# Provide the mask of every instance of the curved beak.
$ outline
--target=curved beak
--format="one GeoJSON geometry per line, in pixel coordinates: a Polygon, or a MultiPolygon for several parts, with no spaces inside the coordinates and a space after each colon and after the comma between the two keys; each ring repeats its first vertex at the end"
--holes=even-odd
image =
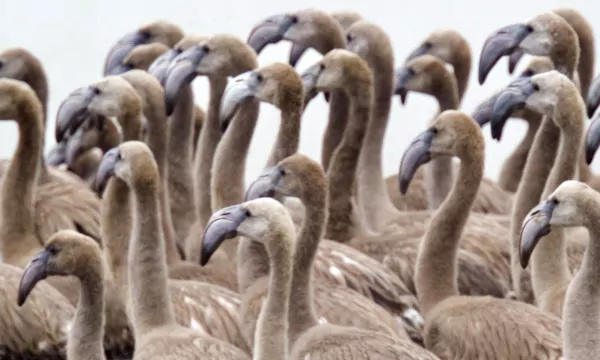
{"type": "Polygon", "coordinates": [[[166,113],[169,117],[171,115],[178,100],[180,94],[184,86],[189,85],[197,75],[196,69],[202,60],[207,54],[203,46],[193,46],[175,57],[168,68],[164,82],[165,96],[165,105],[166,113]]]}
{"type": "Polygon", "coordinates": [[[212,215],[205,229],[203,236],[201,258],[200,262],[202,266],[206,265],[213,254],[225,240],[233,238],[237,236],[237,229],[241,223],[245,220],[247,216],[246,211],[242,205],[235,205],[225,208],[212,215]]]}
{"type": "Polygon", "coordinates": [[[134,69],[134,68],[132,65],[128,64],[121,64],[114,66],[111,70],[107,75],[119,75],[127,72],[134,69]]]}
{"type": "Polygon", "coordinates": [[[508,64],[508,68],[509,74],[511,74],[512,75],[522,57],[524,56],[525,52],[521,49],[517,48],[509,55],[508,64]]]}
{"type": "Polygon", "coordinates": [[[66,162],[66,150],[68,142],[67,139],[62,139],[64,140],[57,143],[54,146],[45,157],[45,164],[52,166],[57,166],[66,162]]]}
{"type": "Polygon", "coordinates": [[[22,274],[19,286],[17,302],[19,306],[22,306],[37,283],[47,278],[47,266],[48,260],[51,254],[47,249],[44,249],[34,256],[26,266],[22,274]]]}
{"type": "Polygon", "coordinates": [[[289,64],[294,68],[302,56],[308,49],[308,47],[295,43],[293,43],[291,49],[290,48],[289,60],[289,64]]]}
{"type": "Polygon", "coordinates": [[[255,96],[259,83],[256,78],[256,72],[252,70],[234,77],[231,82],[229,82],[222,96],[220,107],[220,117],[221,131],[224,133],[240,105],[246,100],[255,96]]]}
{"type": "Polygon", "coordinates": [[[514,24],[505,27],[495,32],[487,38],[482,50],[480,57],[478,76],[479,83],[483,84],[489,73],[496,63],[502,56],[509,55],[516,50],[522,41],[529,35],[531,31],[530,27],[524,24],[514,24]]]}
{"type": "Polygon", "coordinates": [[[586,101],[588,118],[592,118],[596,110],[600,104],[600,76],[598,76],[593,82],[591,86],[586,101]]]}
{"type": "Polygon", "coordinates": [[[99,166],[98,167],[94,183],[94,189],[98,194],[102,194],[110,178],[115,175],[115,170],[116,166],[120,159],[120,151],[118,147],[116,147],[111,149],[105,153],[99,166]]]}
{"type": "Polygon", "coordinates": [[[477,106],[472,115],[473,119],[482,127],[491,121],[492,113],[495,104],[500,94],[501,93],[496,93],[477,106]]]}
{"type": "Polygon", "coordinates": [[[281,169],[277,166],[268,169],[250,185],[246,192],[244,201],[248,201],[264,197],[275,197],[275,194],[277,186],[282,177],[281,169]]]}
{"type": "Polygon", "coordinates": [[[80,126],[86,118],[88,114],[87,109],[95,94],[90,87],[82,87],[72,92],[61,104],[57,112],[55,128],[55,137],[57,142],[61,142],[69,130],[72,131],[80,126]]]}
{"type": "MultiPolygon", "coordinates": [[[[255,50],[258,55],[267,45],[276,43],[284,39],[286,33],[296,22],[295,17],[285,14],[278,14],[270,17],[260,23],[253,28],[247,40],[247,44],[255,50]]],[[[292,59],[290,53],[290,65],[292,59]]]]}
{"type": "Polygon", "coordinates": [[[556,203],[552,200],[547,200],[542,202],[532,209],[523,222],[520,235],[520,262],[522,267],[526,268],[530,260],[533,251],[541,238],[550,233],[551,229],[550,223],[556,203]]]}
{"type": "Polygon", "coordinates": [[[414,74],[413,70],[405,66],[401,67],[396,73],[396,82],[394,92],[395,95],[399,95],[403,106],[406,102],[408,91],[406,88],[407,83],[414,74]]]}
{"type": "Polygon", "coordinates": [[[322,69],[320,63],[317,63],[304,71],[301,76],[303,83],[304,92],[305,96],[305,103],[307,103],[306,99],[313,97],[320,91],[317,86],[319,78],[321,74],[322,69]]]}
{"type": "Polygon", "coordinates": [[[408,56],[405,61],[406,62],[407,62],[417,57],[427,54],[431,47],[429,44],[423,43],[411,53],[408,56]]]}
{"type": "Polygon", "coordinates": [[[597,116],[591,123],[587,131],[585,142],[586,150],[586,162],[591,165],[596,152],[600,146],[600,116],[597,116]]]}
{"type": "Polygon", "coordinates": [[[124,60],[136,46],[147,42],[149,38],[148,35],[142,32],[136,31],[123,36],[109,51],[105,61],[104,74],[105,76],[119,74],[116,72],[124,60]]]}
{"type": "Polygon", "coordinates": [[[177,49],[170,49],[156,58],[148,68],[148,72],[156,78],[157,78],[163,87],[164,87],[168,69],[171,62],[176,56],[180,54],[177,49]]]}
{"type": "Polygon", "coordinates": [[[409,185],[419,167],[424,164],[428,163],[431,159],[430,150],[431,144],[436,133],[434,129],[431,128],[417,136],[417,137],[409,146],[407,150],[405,151],[401,161],[398,177],[399,177],[399,189],[402,194],[406,194],[409,185]]]}
{"type": "Polygon", "coordinates": [[[518,78],[498,94],[496,102],[494,104],[491,117],[491,133],[493,138],[499,141],[501,138],[503,129],[508,119],[514,111],[525,108],[528,97],[536,91],[531,79],[532,78],[518,78]]]}

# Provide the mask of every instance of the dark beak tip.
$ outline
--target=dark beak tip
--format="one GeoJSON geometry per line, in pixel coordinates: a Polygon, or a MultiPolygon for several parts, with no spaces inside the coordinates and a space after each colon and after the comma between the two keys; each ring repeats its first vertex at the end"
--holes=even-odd
{"type": "Polygon", "coordinates": [[[401,178],[399,182],[399,190],[402,195],[404,195],[406,194],[410,183],[410,179],[402,178],[401,178]]]}

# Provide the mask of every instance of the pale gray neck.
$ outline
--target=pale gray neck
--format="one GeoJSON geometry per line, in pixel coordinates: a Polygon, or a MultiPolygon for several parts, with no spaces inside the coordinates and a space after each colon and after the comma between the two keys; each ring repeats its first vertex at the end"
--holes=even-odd
{"type": "Polygon", "coordinates": [[[217,147],[221,139],[220,120],[220,106],[222,97],[227,84],[227,78],[216,78],[212,77],[209,79],[210,85],[210,99],[207,112],[206,119],[202,127],[195,156],[195,165],[196,187],[195,191],[198,221],[202,224],[206,224],[213,212],[211,187],[212,169],[217,147]]]}
{"type": "Polygon", "coordinates": [[[282,231],[270,235],[277,237],[266,241],[266,247],[269,258],[271,271],[269,276],[268,293],[260,312],[255,333],[253,360],[288,359],[288,318],[292,273],[292,247],[294,234],[292,228],[289,233],[282,231]]]}
{"type": "Polygon", "coordinates": [[[132,322],[136,337],[140,337],[159,327],[175,324],[173,307],[167,286],[168,275],[162,227],[159,217],[159,209],[158,190],[150,188],[146,189],[134,189],[134,226],[131,239],[131,246],[129,254],[129,282],[131,294],[131,300],[132,322]]]}
{"type": "Polygon", "coordinates": [[[195,114],[194,97],[191,86],[187,84],[182,91],[173,113],[169,119],[170,139],[168,143],[168,188],[173,226],[176,240],[183,241],[187,236],[196,216],[194,185],[194,175],[192,165],[193,161],[194,131],[194,118],[195,114]]]}
{"type": "Polygon", "coordinates": [[[68,336],[67,351],[67,358],[77,360],[105,360],[103,341],[104,335],[104,298],[103,269],[100,267],[86,274],[85,278],[80,278],[82,288],[79,297],[77,309],[74,317],[73,324],[68,336]]]}
{"type": "Polygon", "coordinates": [[[452,296],[458,295],[457,274],[457,254],[463,230],[483,177],[483,152],[479,153],[472,152],[469,157],[462,159],[457,179],[451,192],[432,218],[418,254],[415,272],[415,282],[417,294],[420,300],[422,313],[427,317],[428,312],[442,301],[452,296]]]}
{"type": "Polygon", "coordinates": [[[553,121],[549,117],[544,117],[533,142],[523,174],[516,193],[514,197],[514,201],[511,213],[511,275],[513,287],[519,299],[523,299],[523,291],[521,281],[522,268],[519,261],[519,254],[520,232],[523,221],[530,210],[539,203],[545,184],[555,160],[560,135],[560,131],[553,121]]]}

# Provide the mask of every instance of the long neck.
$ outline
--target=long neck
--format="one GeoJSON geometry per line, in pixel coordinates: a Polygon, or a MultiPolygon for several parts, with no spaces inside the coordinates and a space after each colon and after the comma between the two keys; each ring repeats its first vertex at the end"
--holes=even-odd
{"type": "MultiPolygon", "coordinates": [[[[104,335],[104,292],[103,269],[99,266],[95,270],[87,272],[85,278],[80,278],[82,286],[74,319],[72,328],[69,332],[69,336],[67,344],[67,358],[77,360],[89,359],[92,360],[105,360],[103,341],[104,335]]],[[[99,261],[98,265],[102,265],[99,261]]]]}
{"type": "Polygon", "coordinates": [[[172,220],[169,196],[167,184],[168,173],[167,162],[167,150],[169,135],[168,131],[169,129],[164,111],[162,107],[154,108],[149,105],[149,110],[146,116],[148,123],[148,138],[147,143],[154,156],[158,168],[159,176],[159,189],[160,211],[166,249],[167,263],[172,264],[181,260],[178,252],[172,220]]]}
{"type": "MultiPolygon", "coordinates": [[[[211,206],[215,211],[224,207],[229,206],[243,202],[245,189],[244,179],[246,162],[249,148],[258,118],[259,103],[256,99],[245,103],[241,106],[235,117],[217,147],[215,154],[215,158],[212,169],[211,190],[211,206]]],[[[237,240],[232,240],[221,245],[232,260],[236,254],[237,240]]]]}
{"type": "Polygon", "coordinates": [[[457,60],[453,63],[454,73],[456,79],[458,100],[460,104],[462,100],[466,91],[467,86],[468,86],[471,68],[471,55],[469,50],[468,55],[463,52],[457,55],[457,60]]]}
{"type": "Polygon", "coordinates": [[[295,104],[286,108],[281,108],[281,121],[277,138],[266,166],[268,168],[275,166],[280,161],[294,154],[298,151],[300,136],[300,122],[302,111],[301,104],[295,104]]]}
{"type": "Polygon", "coordinates": [[[277,235],[279,239],[274,239],[266,242],[266,246],[269,257],[271,271],[269,277],[268,294],[259,314],[255,334],[253,360],[288,359],[288,323],[289,301],[291,289],[292,269],[292,239],[293,233],[282,233],[277,235]],[[280,239],[284,237],[288,239],[280,239]]]}
{"type": "Polygon", "coordinates": [[[478,191],[483,174],[484,155],[483,151],[474,151],[469,153],[467,157],[462,159],[457,179],[451,192],[432,218],[419,251],[415,273],[415,280],[416,290],[421,306],[422,312],[425,318],[429,311],[439,303],[449,297],[458,295],[457,274],[457,254],[463,229],[478,191]]]}
{"type": "Polygon", "coordinates": [[[129,244],[132,228],[131,202],[128,188],[126,183],[121,180],[113,177],[109,181],[103,195],[101,209],[101,234],[103,241],[104,251],[108,266],[115,282],[120,298],[129,310],[130,301],[128,271],[127,262],[129,251],[129,244]]]}
{"type": "Polygon", "coordinates": [[[354,228],[352,218],[352,206],[351,199],[358,160],[370,114],[372,105],[372,88],[364,86],[364,89],[356,89],[357,95],[353,96],[351,109],[352,117],[347,126],[342,140],[332,159],[328,172],[329,210],[329,218],[326,230],[326,238],[345,243],[354,235],[354,228]]]}
{"type": "Polygon", "coordinates": [[[537,132],[541,124],[542,116],[531,111],[526,111],[523,116],[523,118],[528,124],[528,128],[524,137],[515,149],[504,162],[499,175],[498,184],[502,189],[513,193],[517,191],[517,188],[521,180],[529,152],[532,146],[537,132]]]}
{"type": "Polygon", "coordinates": [[[314,307],[312,282],[313,278],[313,263],[323,232],[326,220],[326,195],[316,193],[306,199],[302,199],[306,209],[304,220],[303,224],[298,236],[294,258],[292,287],[290,299],[289,326],[289,345],[292,346],[295,342],[304,332],[318,324],[317,317],[314,307]]]}
{"type": "Polygon", "coordinates": [[[567,290],[563,314],[563,331],[564,355],[566,359],[595,359],[600,351],[600,317],[596,316],[600,311],[600,285],[597,280],[600,276],[600,230],[597,225],[600,221],[600,202],[595,198],[588,211],[589,223],[593,225],[588,227],[590,235],[589,244],[583,258],[581,266],[567,290]]]}
{"type": "Polygon", "coordinates": [[[321,162],[325,171],[328,171],[331,159],[334,153],[341,141],[348,121],[349,111],[349,99],[345,92],[334,92],[330,94],[330,107],[328,123],[323,136],[321,162]]]}
{"type": "Polygon", "coordinates": [[[371,114],[359,158],[356,176],[357,186],[357,201],[366,217],[367,223],[371,228],[381,230],[385,225],[385,219],[398,212],[388,194],[382,170],[382,149],[390,112],[393,89],[393,67],[385,71],[373,66],[374,82],[374,105],[371,110],[371,114]]]}
{"type": "Polygon", "coordinates": [[[170,137],[168,144],[168,174],[167,181],[173,227],[175,232],[175,240],[180,241],[184,240],[187,236],[196,216],[196,207],[194,202],[189,199],[196,200],[194,192],[194,175],[192,167],[193,157],[194,131],[195,106],[191,86],[187,85],[182,91],[173,113],[169,119],[170,137]]]}
{"type": "MultiPolygon", "coordinates": [[[[538,245],[532,255],[532,285],[536,299],[541,299],[547,291],[559,284],[565,284],[571,281],[571,275],[569,270],[565,239],[562,229],[557,229],[546,236],[538,245]]],[[[583,116],[576,112],[570,112],[565,116],[581,116],[581,119],[574,119],[568,123],[576,125],[563,128],[561,132],[560,143],[556,160],[546,183],[542,198],[548,197],[563,181],[575,179],[580,151],[582,147],[583,127],[583,116]]]]}
{"type": "Polygon", "coordinates": [[[511,213],[511,275],[513,287],[518,297],[523,300],[523,291],[521,283],[521,278],[522,268],[519,262],[519,252],[520,232],[523,220],[529,211],[539,202],[547,179],[555,160],[560,131],[550,118],[544,117],[533,142],[523,174],[522,179],[515,194],[513,206],[511,213]]]}
{"type": "Polygon", "coordinates": [[[35,193],[38,176],[39,162],[43,144],[43,126],[41,114],[37,113],[40,107],[28,106],[23,106],[18,122],[19,130],[19,138],[16,151],[4,177],[3,184],[1,188],[2,204],[2,219],[0,227],[0,233],[2,241],[2,252],[5,262],[14,263],[12,258],[17,259],[26,252],[39,246],[35,234],[35,193]]]}
{"type": "Polygon", "coordinates": [[[195,189],[197,213],[198,218],[197,221],[203,225],[207,223],[212,214],[211,183],[213,162],[217,147],[221,138],[221,134],[219,120],[221,99],[228,81],[224,78],[210,78],[210,99],[206,119],[202,128],[195,158],[196,189],[195,189]]]}
{"type": "Polygon", "coordinates": [[[162,227],[159,216],[160,210],[157,188],[149,187],[134,189],[134,226],[131,241],[131,248],[129,254],[129,279],[131,295],[131,301],[132,321],[136,337],[142,336],[158,327],[175,324],[173,308],[167,286],[168,276],[162,227]]]}
{"type": "MultiPolygon", "coordinates": [[[[28,75],[22,80],[25,82],[33,89],[42,105],[43,126],[42,133],[44,133],[47,123],[48,90],[48,86],[47,77],[45,72],[41,65],[30,65],[28,75]]],[[[39,166],[38,184],[44,184],[50,181],[51,178],[44,160],[43,151],[45,144],[45,138],[42,134],[41,145],[42,150],[39,155],[40,159],[39,166]]]]}
{"type": "MultiPolygon", "coordinates": [[[[432,160],[429,164],[425,164],[424,173],[424,178],[426,186],[428,198],[428,207],[432,210],[437,209],[447,197],[451,190],[454,177],[453,175],[454,171],[451,157],[443,157],[432,160]]],[[[459,100],[456,85],[449,77],[446,81],[441,81],[441,85],[437,90],[435,96],[438,102],[440,113],[447,110],[456,110],[459,105],[459,100]]]]}

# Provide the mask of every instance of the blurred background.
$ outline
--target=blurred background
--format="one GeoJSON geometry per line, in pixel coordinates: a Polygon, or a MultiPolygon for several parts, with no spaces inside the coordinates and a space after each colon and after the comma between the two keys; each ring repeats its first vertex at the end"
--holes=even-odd
{"type": "MultiPolygon", "coordinates": [[[[506,57],[498,63],[482,87],[477,83],[476,74],[479,54],[486,36],[500,27],[532,17],[539,13],[561,7],[571,7],[581,11],[595,27],[595,37],[600,39],[600,25],[593,21],[600,12],[600,1],[582,0],[513,0],[491,1],[469,0],[327,0],[306,0],[297,3],[287,0],[225,0],[211,1],[189,0],[57,0],[49,1],[27,0],[3,0],[2,5],[2,20],[0,24],[0,48],[18,46],[25,47],[41,59],[49,78],[50,95],[49,114],[49,127],[46,131],[46,151],[54,144],[54,118],[60,102],[74,89],[100,79],[106,52],[117,39],[141,25],[159,19],[167,19],[180,25],[186,33],[202,34],[231,33],[245,40],[252,27],[263,18],[278,12],[311,7],[327,11],[352,10],[359,12],[365,19],[377,23],[389,34],[394,47],[397,66],[433,30],[439,28],[454,28],[466,37],[472,49],[473,67],[469,86],[461,109],[470,113],[482,100],[509,81],[506,57]]],[[[402,154],[411,139],[425,127],[437,110],[437,106],[433,98],[411,92],[405,107],[400,105],[399,98],[394,100],[384,146],[384,174],[397,171],[402,154]]],[[[260,119],[251,148],[246,175],[247,182],[256,177],[262,170],[276,135],[280,112],[270,105],[261,102],[260,119]]],[[[322,135],[327,119],[327,104],[320,95],[309,106],[303,117],[300,152],[320,160],[322,135]]],[[[521,138],[526,128],[525,122],[513,121],[505,130],[502,144],[492,141],[486,126],[486,176],[496,179],[502,161],[521,138]]],[[[0,158],[11,158],[17,143],[17,129],[14,123],[1,123],[0,128],[0,158]]],[[[270,45],[261,53],[259,61],[262,66],[275,61],[286,61],[290,43],[284,42],[277,45],[270,45]]],[[[208,102],[208,85],[205,79],[197,78],[194,83],[196,102],[204,108],[208,102]]],[[[319,54],[311,50],[304,55],[297,68],[302,71],[320,58],[319,54]]],[[[596,72],[600,71],[600,62],[596,59],[596,72]]],[[[594,168],[600,169],[600,161],[595,161],[594,168]]],[[[525,59],[520,63],[521,67],[528,63],[525,59]]]]}

